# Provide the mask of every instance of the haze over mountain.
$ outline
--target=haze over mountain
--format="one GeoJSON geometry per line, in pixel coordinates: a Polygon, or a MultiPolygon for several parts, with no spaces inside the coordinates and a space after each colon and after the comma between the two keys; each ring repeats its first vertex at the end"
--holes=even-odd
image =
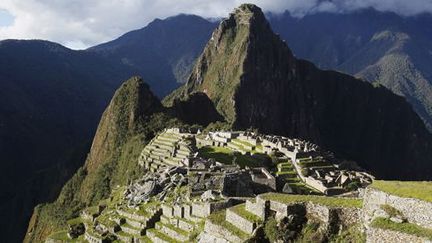
{"type": "MultiPolygon", "coordinates": [[[[82,51],[73,51],[54,43],[39,41],[0,41],[0,48],[0,144],[1,168],[5,175],[2,179],[3,187],[1,194],[2,202],[0,214],[5,218],[0,226],[8,237],[8,242],[19,242],[22,238],[26,222],[34,205],[55,198],[64,181],[82,164],[100,116],[110,97],[123,80],[133,75],[141,75],[160,99],[187,80],[192,66],[218,24],[197,16],[180,15],[163,20],[156,20],[142,29],[130,32],[113,41],[82,51]]],[[[431,73],[428,67],[432,65],[430,50],[432,17],[428,15],[404,17],[391,13],[384,13],[372,10],[342,14],[334,13],[321,13],[309,14],[302,18],[295,18],[288,14],[267,16],[272,29],[286,40],[294,55],[314,62],[319,68],[340,70],[373,81],[377,81],[398,94],[403,94],[430,128],[432,109],[431,73]]],[[[353,157],[361,159],[366,155],[368,160],[381,161],[376,151],[385,151],[377,144],[374,148],[361,147],[364,151],[353,157]]],[[[368,144],[370,140],[354,143],[348,148],[341,144],[332,144],[336,141],[325,141],[330,146],[339,147],[340,151],[352,154],[358,144],[364,143],[368,144]]],[[[387,126],[388,131],[399,135],[408,128],[402,127],[405,117],[393,117],[396,131],[387,126]]],[[[189,102],[176,110],[183,113],[182,118],[191,117],[195,111],[189,102]]],[[[411,175],[416,170],[415,165],[405,172],[411,175]]],[[[378,171],[387,168],[373,162],[378,171]]],[[[194,99],[202,104],[204,98],[199,96],[194,99]]],[[[307,136],[313,139],[317,138],[308,131],[307,136]]],[[[401,105],[400,110],[409,110],[405,105],[401,105]]],[[[304,134],[293,130],[288,134],[304,134]]],[[[351,140],[359,139],[356,134],[351,140]]],[[[403,169],[396,166],[394,171],[403,169]]],[[[209,113],[216,120],[216,115],[209,113]]],[[[393,153],[391,149],[385,153],[393,153]]]]}

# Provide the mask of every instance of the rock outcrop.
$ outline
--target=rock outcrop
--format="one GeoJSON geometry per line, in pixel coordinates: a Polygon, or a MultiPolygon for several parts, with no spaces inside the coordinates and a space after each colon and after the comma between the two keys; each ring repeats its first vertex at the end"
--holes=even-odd
{"type": "Polygon", "coordinates": [[[265,133],[297,137],[315,142],[325,148],[359,162],[361,166],[372,171],[380,178],[417,179],[430,178],[430,159],[432,155],[432,137],[427,131],[422,121],[403,98],[382,87],[375,87],[368,83],[334,71],[322,71],[307,61],[296,59],[287,46],[271,29],[260,9],[255,5],[245,4],[235,10],[214,32],[203,53],[198,60],[187,83],[168,97],[165,103],[173,103],[175,99],[187,100],[196,93],[205,93],[214,104],[218,112],[235,128],[256,128],[265,133]]]}

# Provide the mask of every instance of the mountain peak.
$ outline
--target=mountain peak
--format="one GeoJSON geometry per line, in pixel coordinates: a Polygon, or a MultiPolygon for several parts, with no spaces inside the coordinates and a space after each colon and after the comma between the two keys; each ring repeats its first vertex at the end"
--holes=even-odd
{"type": "Polygon", "coordinates": [[[364,167],[370,169],[383,178],[426,178],[427,157],[418,157],[419,151],[429,154],[432,138],[426,131],[422,122],[403,99],[382,88],[374,88],[371,84],[337,72],[319,70],[311,63],[295,58],[286,44],[272,30],[260,9],[252,4],[239,6],[216,30],[197,62],[185,87],[169,96],[172,101],[177,98],[190,99],[196,93],[203,93],[208,96],[224,119],[236,129],[256,128],[262,132],[296,137],[315,142],[340,154],[346,154],[351,159],[362,162],[364,167]],[[385,168],[391,164],[410,165],[417,173],[408,173],[402,169],[389,174],[385,168]],[[391,136],[392,131],[405,131],[399,134],[397,139],[391,136]],[[380,136],[376,135],[372,128],[380,128],[380,136]],[[381,146],[392,149],[384,151],[376,151],[381,146]],[[389,151],[399,151],[396,159],[394,153],[389,151]],[[368,116],[359,116],[359,114],[368,114],[368,116]]]}
{"type": "Polygon", "coordinates": [[[231,13],[230,18],[231,16],[237,19],[241,23],[249,23],[253,20],[257,20],[264,21],[266,22],[265,17],[261,9],[257,6],[253,4],[242,4],[231,13]]]}
{"type": "Polygon", "coordinates": [[[238,111],[234,108],[236,90],[241,86],[245,86],[254,85],[255,80],[248,78],[254,76],[257,70],[262,70],[257,74],[263,78],[255,81],[262,82],[271,82],[267,77],[281,77],[290,72],[295,64],[293,56],[286,44],[273,32],[263,13],[259,7],[251,4],[243,4],[232,12],[228,18],[222,21],[217,29],[213,32],[212,37],[196,64],[187,83],[184,93],[186,97],[191,93],[202,92],[206,94],[210,99],[214,101],[216,108],[225,118],[230,123],[235,123],[238,111]],[[279,71],[284,72],[278,74],[279,71]]]}
{"type": "Polygon", "coordinates": [[[139,77],[133,77],[123,83],[115,93],[110,103],[103,114],[95,135],[87,164],[87,169],[91,170],[103,164],[103,160],[110,151],[113,151],[118,147],[126,140],[125,138],[137,131],[143,123],[146,117],[160,110],[162,106],[159,100],[151,91],[148,85],[139,77]]]}
{"type": "Polygon", "coordinates": [[[222,21],[220,25],[220,29],[223,30],[229,28],[237,28],[246,27],[250,30],[257,29],[261,29],[259,30],[267,32],[271,31],[270,25],[268,23],[262,11],[258,6],[251,4],[242,4],[232,12],[230,14],[228,18],[222,21]]]}

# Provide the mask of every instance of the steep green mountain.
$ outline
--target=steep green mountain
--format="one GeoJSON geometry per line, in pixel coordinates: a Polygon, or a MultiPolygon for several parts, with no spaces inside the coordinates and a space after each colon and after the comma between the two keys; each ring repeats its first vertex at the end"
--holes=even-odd
{"type": "Polygon", "coordinates": [[[187,83],[168,97],[164,103],[169,104],[176,99],[187,100],[191,94],[204,93],[210,98],[221,115],[235,128],[244,129],[254,127],[265,133],[278,134],[310,140],[332,151],[359,162],[361,166],[370,170],[379,178],[416,179],[430,179],[432,151],[432,137],[428,132],[420,118],[413,112],[409,104],[401,97],[382,87],[375,87],[368,83],[338,72],[320,70],[307,61],[296,59],[287,46],[278,36],[274,34],[260,9],[253,5],[242,5],[215,30],[203,53],[198,60],[187,83]]]}
{"type": "Polygon", "coordinates": [[[100,117],[115,90],[121,82],[132,75],[141,74],[152,78],[151,87],[157,89],[157,95],[162,96],[178,86],[176,76],[180,80],[201,50],[215,25],[199,17],[181,15],[164,20],[157,20],[142,29],[127,34],[115,41],[84,51],[74,51],[57,44],[45,41],[31,40],[26,41],[8,40],[0,41],[0,155],[1,159],[0,168],[4,175],[0,180],[3,186],[0,192],[0,214],[4,220],[0,221],[0,233],[4,234],[6,242],[21,242],[32,208],[39,203],[53,200],[58,194],[65,181],[83,164],[100,117]]]}
{"type": "Polygon", "coordinates": [[[217,25],[200,17],[192,15],[178,15],[164,20],[156,19],[145,27],[141,29],[129,32],[115,40],[91,48],[87,51],[99,53],[111,60],[130,66],[136,69],[138,74],[147,80],[154,91],[158,96],[162,97],[168,94],[182,83],[186,82],[193,64],[195,60],[201,52],[211,33],[217,25]]]}
{"type": "Polygon", "coordinates": [[[56,198],[63,184],[83,162],[96,126],[101,114],[118,83],[132,72],[127,68],[120,67],[105,59],[91,53],[74,51],[57,44],[43,41],[22,41],[8,40],[0,42],[0,168],[2,172],[0,196],[0,214],[3,219],[0,223],[0,228],[7,242],[21,242],[33,207],[39,203],[56,198]]]}
{"type": "Polygon", "coordinates": [[[391,90],[395,93],[404,96],[424,121],[430,131],[432,122],[432,74],[429,67],[432,62],[432,58],[430,54],[432,34],[430,30],[432,23],[432,15],[427,14],[410,17],[404,17],[391,13],[384,13],[370,9],[366,10],[343,14],[329,13],[320,13],[308,15],[300,19],[292,17],[288,12],[282,15],[270,15],[269,19],[274,30],[282,36],[297,56],[311,61],[322,68],[339,70],[365,79],[371,82],[378,82],[391,90]]]}
{"type": "Polygon", "coordinates": [[[91,205],[108,196],[112,189],[117,185],[124,185],[141,174],[136,160],[143,147],[155,134],[166,126],[180,125],[180,122],[164,112],[159,100],[150,90],[148,85],[144,83],[142,79],[135,77],[125,82],[117,91],[102,116],[89,153],[85,163],[63,188],[58,198],[52,203],[40,205],[35,208],[24,242],[39,242],[52,232],[65,224],[65,219],[76,217],[79,210],[86,206],[91,205]]]}

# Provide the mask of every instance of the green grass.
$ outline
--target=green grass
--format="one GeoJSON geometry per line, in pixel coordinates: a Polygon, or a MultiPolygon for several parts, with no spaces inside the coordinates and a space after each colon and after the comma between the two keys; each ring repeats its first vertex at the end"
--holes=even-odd
{"type": "Polygon", "coordinates": [[[400,211],[393,207],[387,204],[382,204],[384,205],[380,205],[380,208],[384,210],[390,217],[399,217],[403,218],[403,214],[400,211]]]}
{"type": "Polygon", "coordinates": [[[270,217],[265,223],[264,228],[264,232],[266,239],[267,239],[271,242],[276,242],[280,236],[281,233],[278,228],[278,224],[274,217],[270,217]]]}
{"type": "Polygon", "coordinates": [[[199,221],[201,222],[196,223],[193,230],[190,234],[189,237],[189,242],[198,242],[198,237],[204,229],[204,225],[205,225],[204,221],[199,221]]]}
{"type": "Polygon", "coordinates": [[[229,231],[233,234],[237,236],[242,239],[246,239],[250,237],[249,236],[241,230],[225,220],[226,215],[226,211],[224,210],[222,210],[211,214],[208,218],[209,221],[217,225],[221,226],[229,231]]]}
{"type": "Polygon", "coordinates": [[[267,193],[261,195],[262,198],[268,200],[272,200],[284,203],[306,202],[310,202],[327,206],[332,207],[347,207],[362,208],[362,200],[358,199],[342,198],[331,197],[311,195],[293,195],[274,193],[267,193]]]}
{"type": "Polygon", "coordinates": [[[199,155],[203,157],[208,159],[212,158],[221,163],[226,164],[232,164],[235,159],[235,163],[242,167],[248,166],[251,167],[256,167],[261,165],[261,163],[256,159],[251,156],[247,155],[243,155],[238,153],[234,154],[234,151],[228,148],[223,147],[211,146],[206,146],[199,149],[199,155]]]}
{"type": "Polygon", "coordinates": [[[231,210],[237,214],[244,218],[250,222],[261,223],[262,221],[262,219],[256,215],[251,213],[252,212],[247,211],[245,207],[245,204],[241,204],[230,208],[229,210],[231,210]]]}
{"type": "Polygon", "coordinates": [[[70,239],[67,235],[68,232],[66,230],[60,231],[59,231],[52,234],[47,238],[64,242],[72,243],[79,242],[84,242],[83,236],[82,235],[74,239],[70,239]]]}
{"type": "Polygon", "coordinates": [[[143,236],[139,238],[140,241],[138,242],[147,243],[152,243],[152,242],[147,236],[143,236]]]}
{"type": "Polygon", "coordinates": [[[361,225],[354,225],[340,232],[340,233],[331,237],[329,241],[331,243],[344,243],[348,242],[359,243],[365,243],[366,241],[366,234],[360,230],[361,225]]]}
{"type": "Polygon", "coordinates": [[[297,176],[297,173],[294,171],[278,171],[274,174],[279,175],[293,175],[297,176]]]}
{"type": "Polygon", "coordinates": [[[413,198],[422,200],[432,202],[432,182],[425,182],[403,181],[405,182],[399,181],[390,181],[376,180],[369,186],[371,187],[396,196],[408,198],[413,198]]]}
{"type": "Polygon", "coordinates": [[[157,222],[156,224],[158,225],[158,223],[161,227],[163,226],[172,230],[181,235],[188,236],[188,232],[182,229],[176,227],[171,224],[165,224],[161,222],[157,222]]]}
{"type": "Polygon", "coordinates": [[[233,139],[233,141],[240,143],[242,145],[250,147],[255,147],[255,146],[248,142],[243,140],[237,139],[233,139]]]}
{"type": "Polygon", "coordinates": [[[389,219],[385,218],[377,218],[372,222],[372,226],[377,228],[391,230],[399,232],[417,236],[420,237],[429,238],[427,239],[432,240],[432,229],[430,229],[424,228],[415,224],[409,223],[403,222],[405,223],[397,223],[393,222],[389,219]]]}
{"type": "Polygon", "coordinates": [[[68,236],[67,235],[67,231],[58,231],[60,232],[56,232],[49,236],[50,239],[59,240],[66,241],[70,240],[68,236]]]}
{"type": "Polygon", "coordinates": [[[180,242],[166,235],[155,229],[148,229],[147,231],[154,233],[157,237],[167,242],[174,243],[180,242]]]}
{"type": "Polygon", "coordinates": [[[84,221],[79,217],[75,218],[74,218],[67,221],[67,224],[70,225],[74,225],[82,223],[84,221]]]}

